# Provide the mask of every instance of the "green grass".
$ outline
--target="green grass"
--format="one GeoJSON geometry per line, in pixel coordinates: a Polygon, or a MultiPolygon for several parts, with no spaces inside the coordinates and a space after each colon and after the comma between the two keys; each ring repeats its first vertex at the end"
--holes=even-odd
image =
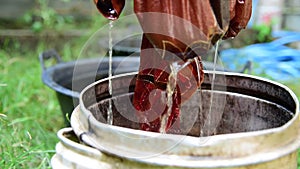
{"type": "MultiPolygon", "coordinates": [[[[56,134],[59,129],[65,127],[64,120],[55,92],[44,84],[41,79],[42,71],[38,56],[42,52],[52,48],[56,48],[64,61],[74,60],[78,55],[87,37],[71,39],[62,41],[59,37],[53,37],[57,39],[39,39],[37,36],[38,42],[32,43],[31,39],[23,40],[19,41],[11,38],[1,39],[0,42],[0,169],[23,168],[50,168],[50,160],[55,152],[55,146],[58,141],[56,134]]],[[[48,63],[56,64],[51,62],[46,62],[48,63]]]]}
{"type": "Polygon", "coordinates": [[[0,103],[0,128],[1,132],[0,147],[0,168],[48,168],[51,157],[55,152],[54,147],[57,141],[56,132],[64,126],[58,103],[54,92],[41,83],[41,71],[36,52],[30,51],[25,55],[17,52],[9,53],[1,50],[0,55],[0,94],[1,98],[0,103]]]}
{"type": "MultiPolygon", "coordinates": [[[[0,169],[17,169],[22,168],[26,169],[33,168],[51,168],[50,163],[51,158],[55,153],[55,145],[59,141],[56,135],[58,130],[65,127],[64,120],[59,104],[54,91],[43,84],[41,77],[42,72],[38,57],[39,53],[53,48],[56,49],[64,61],[67,61],[76,59],[89,35],[82,37],[64,39],[59,35],[52,37],[41,37],[38,33],[36,37],[22,37],[19,39],[9,37],[5,38],[1,37],[0,42],[0,169]]],[[[108,21],[104,18],[97,15],[89,21],[84,22],[85,26],[84,29],[88,30],[92,33],[108,21]]],[[[72,29],[77,29],[79,26],[74,23],[72,29]]]]}

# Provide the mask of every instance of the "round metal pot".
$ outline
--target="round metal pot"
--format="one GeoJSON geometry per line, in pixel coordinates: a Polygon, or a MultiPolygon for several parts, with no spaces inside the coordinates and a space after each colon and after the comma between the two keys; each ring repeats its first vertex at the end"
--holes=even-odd
{"type": "MultiPolygon", "coordinates": [[[[112,80],[114,94],[111,97],[108,93],[108,79],[103,79],[88,86],[80,94],[80,104],[74,111],[71,118],[71,124],[74,131],[81,141],[107,155],[112,159],[121,159],[121,163],[117,163],[113,168],[195,168],[204,169],[209,168],[246,169],[256,169],[277,168],[286,169],[297,168],[297,150],[300,144],[299,125],[299,103],[293,92],[286,87],[278,83],[261,78],[237,73],[216,72],[216,81],[212,92],[210,79],[212,72],[206,71],[205,80],[199,91],[202,103],[192,99],[184,104],[181,108],[188,110],[183,112],[191,113],[188,109],[200,103],[201,107],[197,117],[182,113],[180,117],[180,125],[184,127],[191,126],[187,132],[167,133],[156,133],[139,130],[139,122],[134,120],[135,113],[130,104],[134,88],[136,74],[132,73],[115,76],[112,80]],[[216,123],[213,135],[201,136],[201,129],[205,124],[210,110],[209,101],[212,96],[219,98],[224,101],[223,107],[214,112],[219,118],[216,123]],[[108,100],[113,102],[113,125],[106,125],[108,100]]],[[[218,101],[214,106],[220,106],[218,101]]]]}

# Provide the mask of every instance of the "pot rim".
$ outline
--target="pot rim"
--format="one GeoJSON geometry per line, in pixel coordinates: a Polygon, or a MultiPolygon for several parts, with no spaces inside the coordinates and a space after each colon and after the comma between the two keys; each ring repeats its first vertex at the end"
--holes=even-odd
{"type": "MultiPolygon", "coordinates": [[[[83,65],[91,63],[96,63],[100,64],[103,61],[107,61],[110,59],[107,57],[106,57],[99,58],[94,58],[82,59],[78,59],[73,61],[67,62],[62,62],[48,68],[44,69],[43,70],[42,75],[42,79],[43,83],[47,85],[50,88],[62,94],[73,97],[74,98],[79,98],[80,96],[80,92],[69,89],[57,83],[53,78],[53,77],[55,70],[64,68],[69,67],[73,67],[77,64],[83,65]]],[[[130,57],[114,56],[113,58],[113,62],[120,62],[126,58],[127,59],[125,60],[130,59],[130,61],[134,61],[139,62],[139,57],[130,57]]]]}

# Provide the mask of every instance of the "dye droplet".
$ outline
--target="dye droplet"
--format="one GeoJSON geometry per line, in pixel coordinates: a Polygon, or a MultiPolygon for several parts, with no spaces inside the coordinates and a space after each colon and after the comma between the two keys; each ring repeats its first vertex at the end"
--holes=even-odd
{"type": "Polygon", "coordinates": [[[94,0],[98,9],[102,15],[108,19],[113,20],[119,19],[118,18],[125,4],[125,0],[114,0],[112,3],[112,0],[94,0]]]}
{"type": "Polygon", "coordinates": [[[244,4],[245,2],[245,0],[238,0],[236,1],[240,4],[244,4]]]}

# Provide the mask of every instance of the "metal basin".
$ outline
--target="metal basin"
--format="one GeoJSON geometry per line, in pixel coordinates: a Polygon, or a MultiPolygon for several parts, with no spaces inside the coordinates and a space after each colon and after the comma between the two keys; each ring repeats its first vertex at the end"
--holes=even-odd
{"type": "MultiPolygon", "coordinates": [[[[82,59],[74,61],[68,62],[63,62],[60,56],[55,52],[55,51],[52,50],[41,53],[39,57],[43,72],[42,73],[42,79],[43,83],[55,91],[60,105],[63,116],[67,125],[69,125],[68,119],[70,118],[72,112],[79,102],[79,95],[82,89],[83,89],[90,84],[96,81],[108,77],[108,57],[102,57],[86,59],[82,59]],[[57,64],[49,67],[45,66],[47,61],[52,59],[56,60],[57,64]]],[[[113,62],[112,66],[113,74],[119,74],[137,71],[139,66],[139,57],[113,57],[113,62]]]]}
{"type": "Polygon", "coordinates": [[[142,131],[138,129],[139,124],[134,118],[134,112],[130,103],[134,87],[136,74],[132,73],[116,76],[112,79],[113,89],[113,96],[108,95],[108,80],[104,79],[90,85],[81,92],[80,99],[80,105],[75,109],[71,118],[71,124],[74,131],[81,141],[114,158],[122,159],[125,163],[118,168],[133,168],[140,166],[154,168],[210,168],[249,169],[282,168],[297,168],[297,150],[300,144],[299,133],[299,104],[294,94],[286,86],[264,79],[242,74],[217,72],[214,90],[212,92],[210,79],[212,72],[206,71],[205,81],[198,92],[201,102],[192,99],[183,105],[180,124],[183,130],[178,132],[166,134],[142,131]],[[213,117],[217,118],[212,135],[201,136],[201,130],[205,125],[211,111],[209,101],[212,96],[217,98],[212,107],[217,107],[213,113],[213,117]],[[112,99],[114,121],[113,125],[106,124],[108,100],[112,99]],[[191,107],[197,107],[198,103],[201,110],[191,115],[191,107]]]}

